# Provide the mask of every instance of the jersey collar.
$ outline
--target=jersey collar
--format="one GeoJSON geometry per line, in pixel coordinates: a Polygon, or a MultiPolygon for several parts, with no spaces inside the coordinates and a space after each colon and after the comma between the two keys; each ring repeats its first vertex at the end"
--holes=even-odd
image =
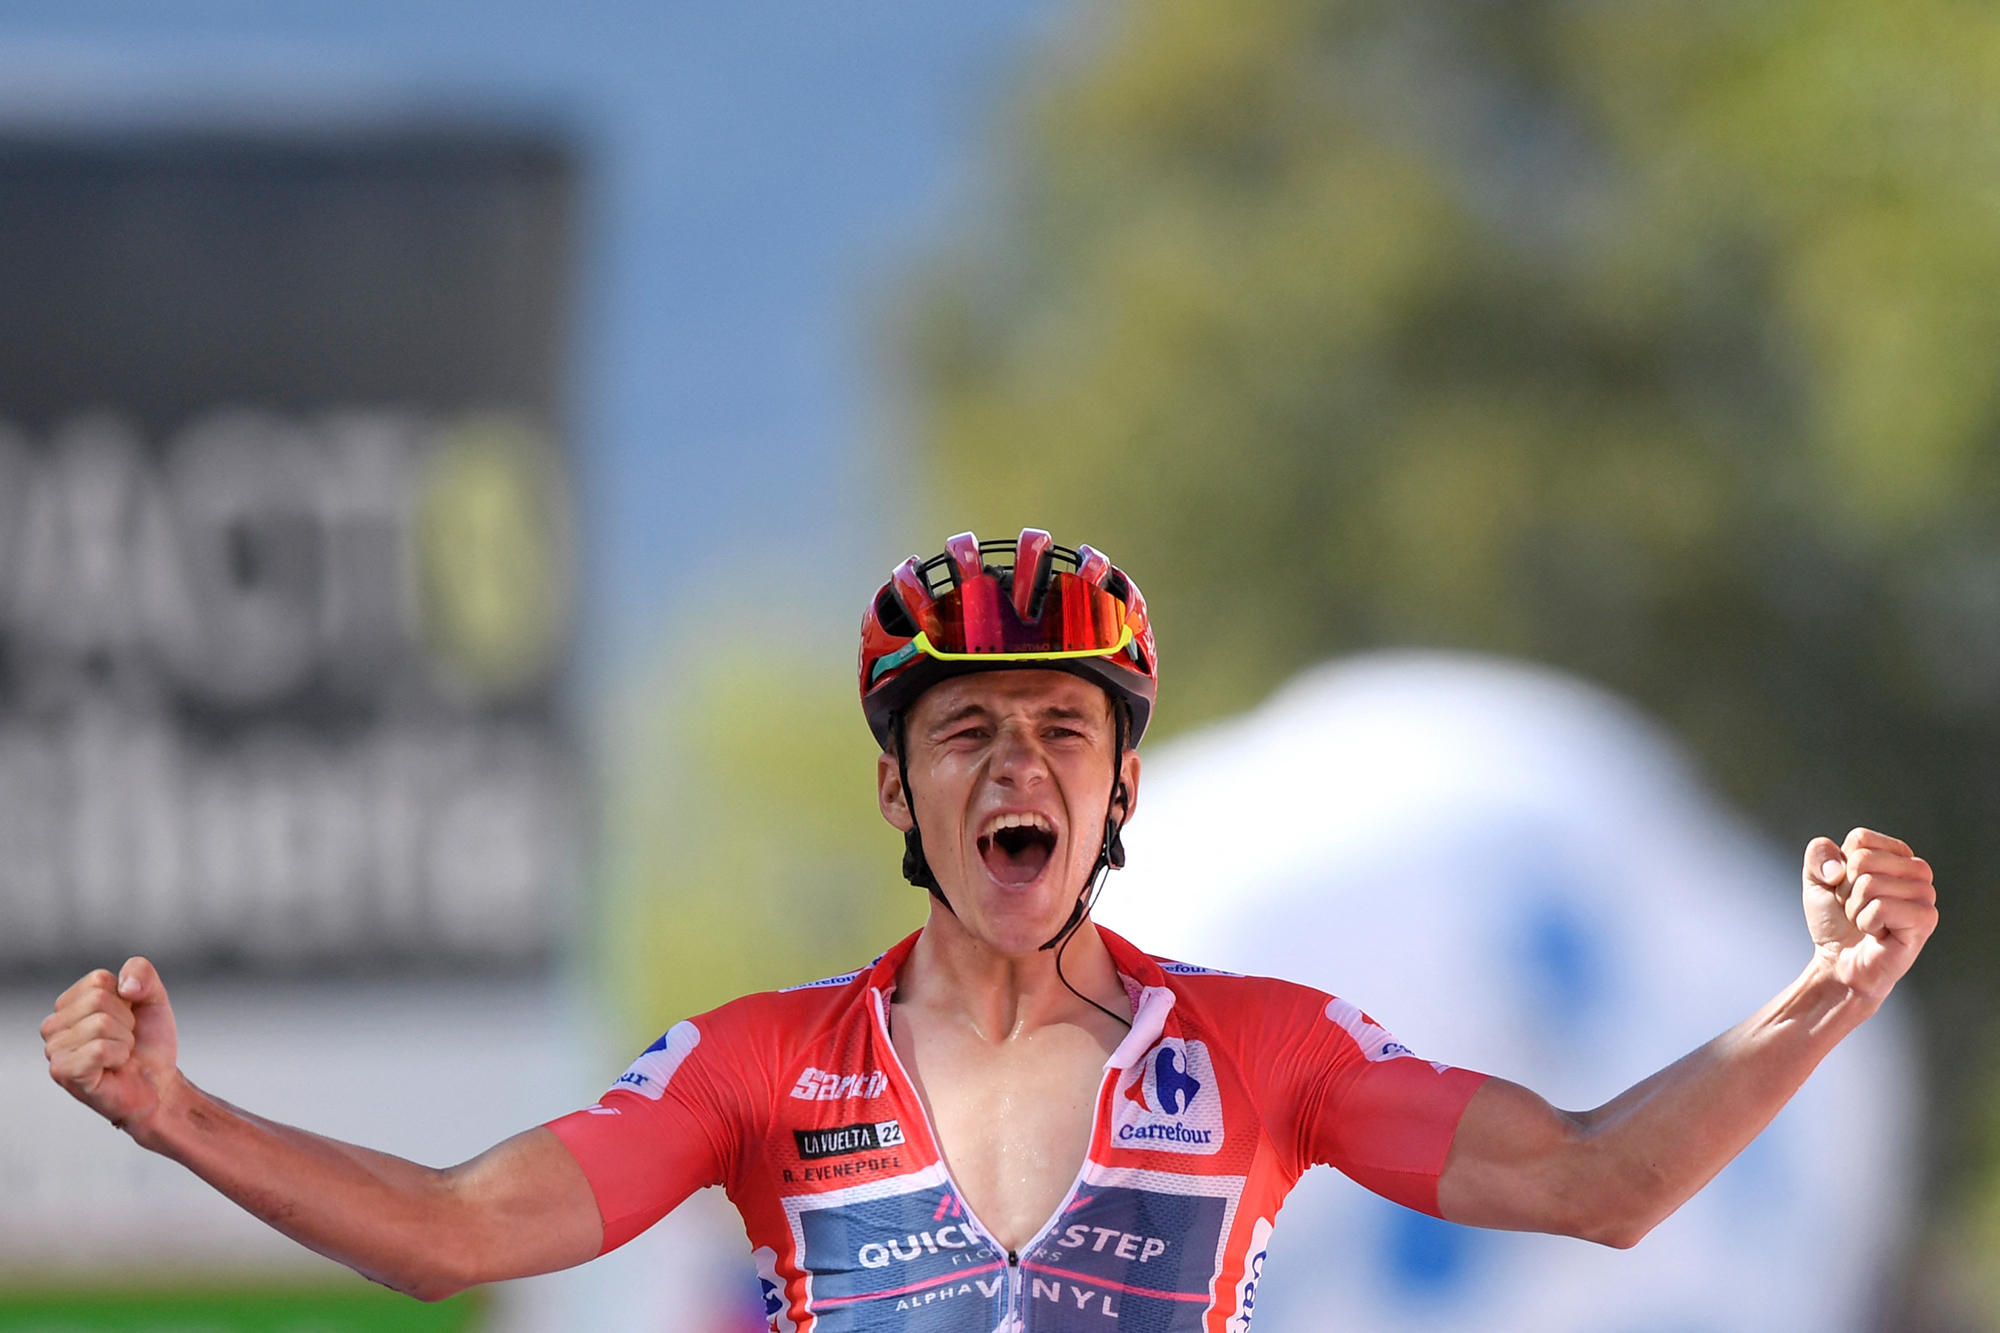
{"type": "MultiPolygon", "coordinates": [[[[1155,960],[1115,933],[1091,922],[1110,954],[1121,977],[1137,983],[1133,1027],[1107,1061],[1106,1069],[1126,1070],[1163,1036],[1163,1032],[1175,998],[1165,973],[1155,960]]],[[[867,986],[879,993],[885,1012],[896,988],[896,978],[922,933],[914,932],[884,953],[868,972],[867,986]]]]}

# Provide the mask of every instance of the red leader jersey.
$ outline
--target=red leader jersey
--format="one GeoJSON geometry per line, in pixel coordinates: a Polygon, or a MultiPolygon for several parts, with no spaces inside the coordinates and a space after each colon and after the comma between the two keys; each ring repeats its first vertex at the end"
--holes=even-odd
{"type": "Polygon", "coordinates": [[[1248,1329],[1259,1270],[1281,1201],[1310,1164],[1328,1163],[1393,1201],[1436,1214],[1438,1177],[1461,1114],[1484,1076],[1421,1060],[1352,1004],[1305,986],[1156,960],[1099,927],[1134,1005],[1133,1028],[1106,1063],[1089,1150],[1067,1197],[1033,1239],[1011,1254],[985,1230],[953,1182],[888,1031],[888,1006],[914,934],[862,971],[774,993],[750,995],[675,1026],[636,1060],[598,1104],[550,1124],[586,1173],[604,1222],[606,1251],[638,1235],[696,1189],[721,1183],[745,1219],[774,1333],[1238,1333],[1248,1329]]]}

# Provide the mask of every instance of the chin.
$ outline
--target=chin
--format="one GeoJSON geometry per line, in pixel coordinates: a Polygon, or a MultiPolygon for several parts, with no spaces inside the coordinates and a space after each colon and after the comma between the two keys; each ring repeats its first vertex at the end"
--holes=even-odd
{"type": "Polygon", "coordinates": [[[976,877],[976,888],[963,900],[945,892],[960,909],[960,920],[967,931],[998,952],[1013,954],[1035,953],[1067,923],[1077,892],[1048,884],[1046,876],[1023,886],[1001,885],[983,874],[976,877]]]}

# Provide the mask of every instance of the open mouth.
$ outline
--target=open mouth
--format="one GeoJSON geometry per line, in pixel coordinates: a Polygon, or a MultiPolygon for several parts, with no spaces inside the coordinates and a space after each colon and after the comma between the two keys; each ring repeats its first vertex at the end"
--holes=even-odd
{"type": "Polygon", "coordinates": [[[978,852],[994,880],[1003,885],[1018,887],[1032,883],[1046,867],[1056,846],[1057,836],[1051,822],[1045,816],[1031,813],[1001,815],[994,820],[987,831],[978,838],[978,852]]]}

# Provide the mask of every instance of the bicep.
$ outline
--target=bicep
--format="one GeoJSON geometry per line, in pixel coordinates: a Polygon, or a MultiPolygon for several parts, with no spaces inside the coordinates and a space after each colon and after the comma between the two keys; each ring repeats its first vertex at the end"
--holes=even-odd
{"type": "Polygon", "coordinates": [[[1573,1177],[1577,1157],[1588,1147],[1583,1116],[1556,1108],[1526,1087],[1494,1077],[1485,1082],[1466,1105],[1439,1179],[1437,1195],[1440,1215],[1453,1222],[1491,1228],[1579,1234],[1587,1208],[1573,1177]]]}
{"type": "Polygon", "coordinates": [[[544,1127],[566,1152],[586,1184],[601,1230],[598,1254],[615,1249],[647,1229],[698,1189],[723,1183],[729,1176],[731,1123],[711,1109],[687,1104],[671,1093],[655,1098],[614,1090],[597,1105],[558,1119],[544,1127]]]}
{"type": "Polygon", "coordinates": [[[539,1126],[508,1139],[447,1173],[454,1201],[468,1221],[482,1281],[541,1273],[574,1266],[596,1256],[602,1250],[604,1227],[590,1182],[575,1156],[549,1127],[539,1126]]]}
{"type": "Polygon", "coordinates": [[[1440,1214],[1440,1182],[1464,1115],[1487,1081],[1483,1074],[1406,1057],[1355,1061],[1333,1068],[1323,1095],[1307,1103],[1305,1155],[1309,1161],[1330,1164],[1372,1191],[1401,1204],[1432,1214],[1440,1214]]]}

